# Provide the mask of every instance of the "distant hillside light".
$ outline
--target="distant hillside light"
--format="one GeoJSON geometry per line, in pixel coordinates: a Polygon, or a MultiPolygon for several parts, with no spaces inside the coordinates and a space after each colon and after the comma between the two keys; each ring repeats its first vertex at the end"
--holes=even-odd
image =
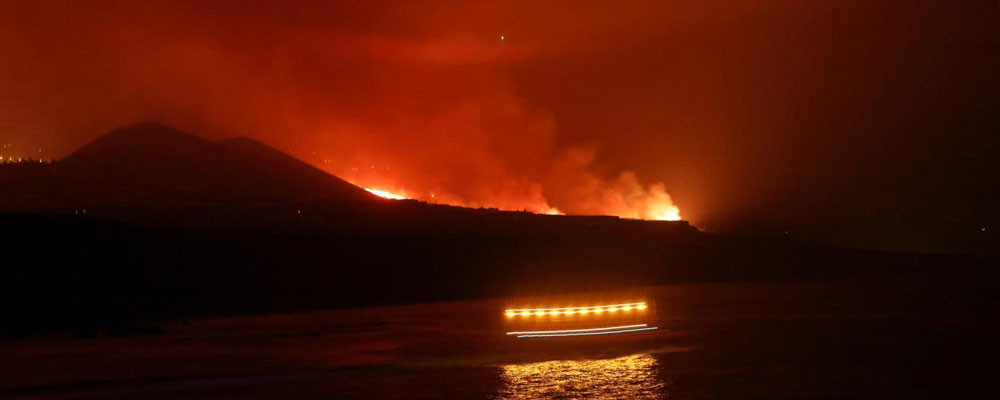
{"type": "Polygon", "coordinates": [[[680,212],[678,207],[671,205],[665,205],[661,207],[663,208],[653,214],[651,219],[655,220],[672,221],[681,221],[680,212]]]}
{"type": "Polygon", "coordinates": [[[368,192],[380,197],[388,199],[397,200],[404,200],[409,198],[405,196],[400,194],[399,194],[383,190],[371,188],[363,188],[368,192]]]}

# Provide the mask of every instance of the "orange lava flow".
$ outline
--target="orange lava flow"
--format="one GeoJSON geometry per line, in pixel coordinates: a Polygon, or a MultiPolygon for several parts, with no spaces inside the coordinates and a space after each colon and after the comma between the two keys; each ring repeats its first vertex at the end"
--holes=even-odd
{"type": "Polygon", "coordinates": [[[584,197],[580,198],[580,204],[573,204],[568,213],[549,204],[546,198],[539,193],[520,197],[494,196],[488,201],[471,201],[464,197],[455,195],[446,191],[427,191],[404,189],[396,185],[383,183],[377,184],[360,184],[367,179],[350,179],[368,192],[385,199],[398,200],[411,199],[429,203],[471,208],[487,208],[505,211],[521,211],[547,215],[608,215],[628,219],[670,221],[678,221],[682,219],[679,208],[675,205],[660,185],[652,185],[647,189],[625,191],[626,195],[610,191],[605,197],[612,200],[606,203],[597,203],[584,197]]]}
{"type": "Polygon", "coordinates": [[[366,191],[382,198],[396,200],[404,200],[409,198],[401,194],[396,193],[384,190],[377,189],[371,188],[364,188],[366,191]]]}

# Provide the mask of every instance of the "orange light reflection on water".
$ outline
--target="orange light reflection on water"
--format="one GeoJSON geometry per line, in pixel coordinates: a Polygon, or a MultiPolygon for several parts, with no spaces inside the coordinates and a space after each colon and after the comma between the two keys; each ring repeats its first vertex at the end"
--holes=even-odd
{"type": "Polygon", "coordinates": [[[658,375],[656,358],[643,354],[603,360],[575,360],[553,361],[525,364],[512,364],[502,366],[502,375],[505,385],[498,399],[513,400],[572,398],[628,399],[633,400],[667,398],[666,385],[658,375]]]}

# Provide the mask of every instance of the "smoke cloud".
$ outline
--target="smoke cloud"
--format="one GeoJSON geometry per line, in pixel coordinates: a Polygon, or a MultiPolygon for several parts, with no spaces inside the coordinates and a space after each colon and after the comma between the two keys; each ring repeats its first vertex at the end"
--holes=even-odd
{"type": "Polygon", "coordinates": [[[610,214],[636,218],[657,218],[676,214],[709,229],[762,225],[804,236],[864,247],[938,249],[941,243],[971,242],[1000,223],[994,171],[1000,146],[1000,74],[1000,15],[994,2],[882,1],[658,1],[598,2],[560,1],[223,1],[94,1],[0,1],[0,143],[5,154],[57,159],[112,128],[150,119],[214,139],[246,134],[361,185],[440,203],[575,214],[610,214]]]}
{"type": "MultiPolygon", "coordinates": [[[[325,11],[350,23],[345,25],[309,24],[310,18],[301,14],[317,4],[276,10],[246,9],[224,3],[202,7],[151,3],[97,7],[81,5],[37,6],[8,11],[3,49],[22,70],[7,75],[4,84],[18,88],[20,114],[38,113],[37,121],[59,116],[50,129],[85,122],[107,127],[151,118],[220,137],[235,134],[254,136],[359,185],[392,191],[426,201],[476,207],[582,214],[610,214],[636,218],[657,218],[656,207],[674,207],[661,182],[644,188],[632,172],[608,180],[589,168],[591,162],[552,163],[559,153],[572,152],[560,141],[558,125],[546,110],[522,97],[510,74],[511,64],[535,54],[535,48],[495,35],[426,32],[431,22],[395,19],[385,26],[365,26],[366,9],[340,5],[325,11]],[[291,15],[303,24],[288,24],[291,15]]],[[[6,120],[24,123],[23,115],[8,115],[6,120]]]]}

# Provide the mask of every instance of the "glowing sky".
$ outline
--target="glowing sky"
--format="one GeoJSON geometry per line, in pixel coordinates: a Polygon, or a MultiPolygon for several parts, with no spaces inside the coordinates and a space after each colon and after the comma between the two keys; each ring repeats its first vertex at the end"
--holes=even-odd
{"type": "Polygon", "coordinates": [[[861,245],[928,248],[941,241],[940,230],[976,231],[997,219],[995,177],[984,172],[996,166],[998,116],[998,7],[996,3],[828,1],[735,1],[537,2],[144,1],[140,2],[4,2],[0,6],[0,142],[45,157],[60,157],[107,130],[143,120],[156,120],[212,138],[249,135],[359,184],[438,202],[517,209],[643,216],[659,214],[656,204],[676,203],[683,217],[705,227],[764,225],[832,238],[867,227],[851,238],[861,245]]]}

